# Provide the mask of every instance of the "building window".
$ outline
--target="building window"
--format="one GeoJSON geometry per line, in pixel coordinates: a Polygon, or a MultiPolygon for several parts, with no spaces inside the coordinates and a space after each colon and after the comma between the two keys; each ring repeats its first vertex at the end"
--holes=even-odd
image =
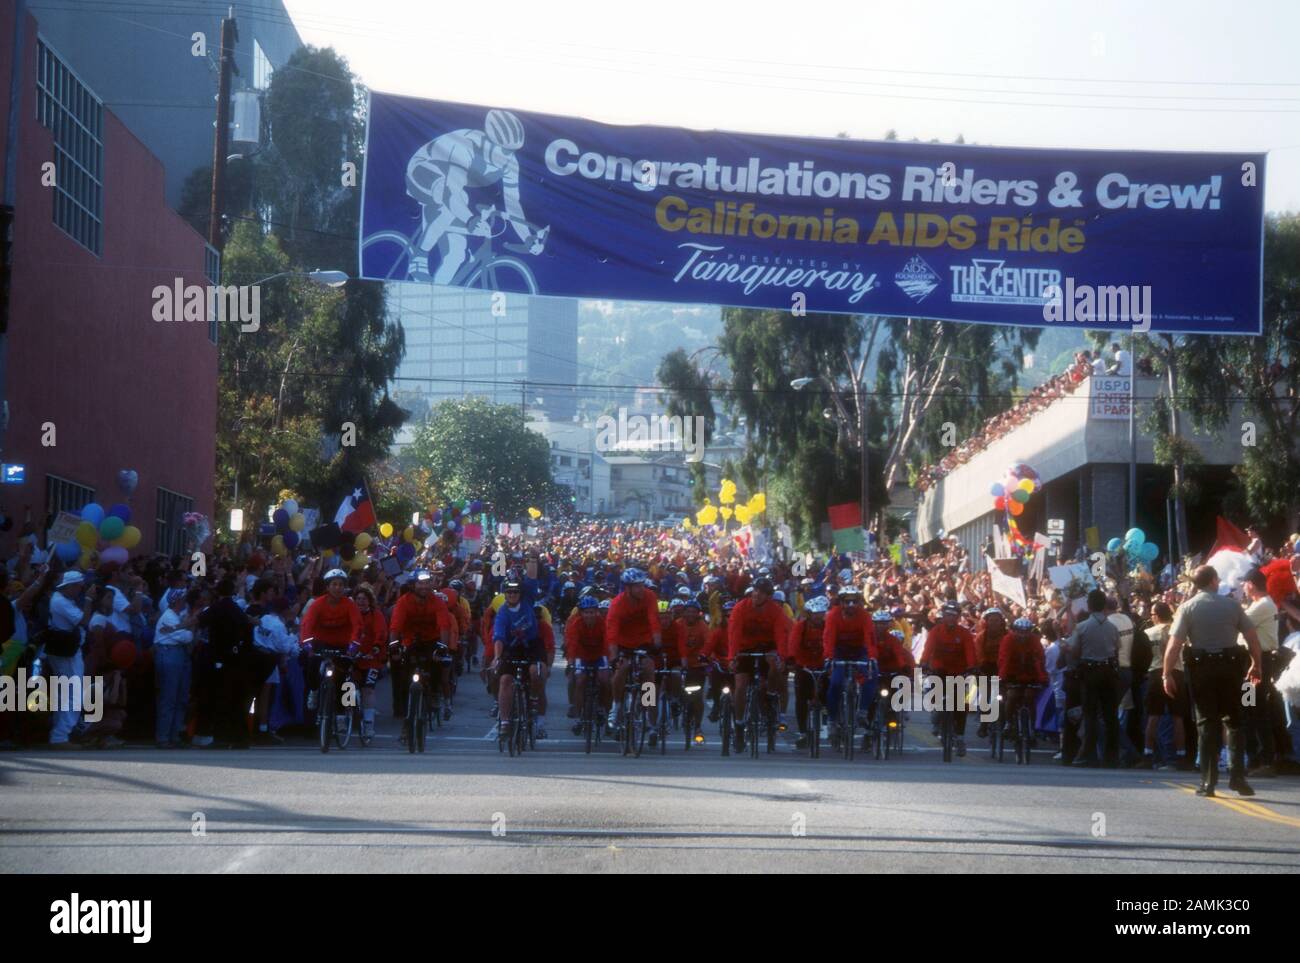
{"type": "Polygon", "coordinates": [[[53,194],[53,215],[55,224],[95,255],[102,255],[102,227],[103,105],[46,45],[43,40],[38,40],[37,119],[52,132],[54,144],[55,182],[53,194]]]}
{"type": "Polygon", "coordinates": [[[175,492],[159,487],[157,491],[156,526],[156,551],[170,555],[181,554],[185,551],[183,525],[183,515],[193,510],[193,499],[175,492]]]}
{"type": "Polygon", "coordinates": [[[254,37],[253,80],[253,87],[258,90],[267,90],[270,86],[274,69],[259,42],[254,37]]]}
{"type": "Polygon", "coordinates": [[[560,455],[558,458],[558,462],[560,466],[568,467],[572,467],[573,463],[573,457],[566,455],[560,455]]]}
{"type": "Polygon", "coordinates": [[[86,505],[94,500],[95,490],[91,488],[54,475],[46,475],[46,510],[48,518],[51,523],[56,519],[59,512],[64,511],[77,513],[86,505]]]}
{"type": "MultiPolygon", "coordinates": [[[[220,286],[221,270],[221,253],[211,246],[205,244],[205,275],[211,291],[220,286]]],[[[218,314],[215,295],[209,298],[208,311],[208,335],[211,343],[217,344],[218,338],[218,314]]]]}

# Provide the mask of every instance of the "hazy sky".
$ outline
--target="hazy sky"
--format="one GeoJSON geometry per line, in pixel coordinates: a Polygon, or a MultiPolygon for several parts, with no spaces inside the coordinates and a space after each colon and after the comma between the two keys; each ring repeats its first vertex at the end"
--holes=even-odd
{"type": "Polygon", "coordinates": [[[956,139],[1003,146],[1269,151],[1265,202],[1269,210],[1300,211],[1300,3],[1295,0],[1238,0],[1232,4],[1190,0],[997,0],[918,0],[905,4],[861,0],[727,3],[669,0],[542,3],[507,0],[452,5],[443,0],[284,0],[304,41],[339,50],[372,89],[424,97],[581,116],[603,121],[825,136],[844,133],[876,140],[892,127],[904,139],[956,139]]]}

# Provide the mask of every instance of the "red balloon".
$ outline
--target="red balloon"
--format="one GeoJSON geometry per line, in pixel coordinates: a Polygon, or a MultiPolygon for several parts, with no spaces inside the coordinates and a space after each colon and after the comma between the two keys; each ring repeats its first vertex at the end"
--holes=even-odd
{"type": "Polygon", "coordinates": [[[1006,500],[1004,496],[997,496],[994,501],[995,509],[1000,511],[1005,510],[1006,504],[1006,500]]]}

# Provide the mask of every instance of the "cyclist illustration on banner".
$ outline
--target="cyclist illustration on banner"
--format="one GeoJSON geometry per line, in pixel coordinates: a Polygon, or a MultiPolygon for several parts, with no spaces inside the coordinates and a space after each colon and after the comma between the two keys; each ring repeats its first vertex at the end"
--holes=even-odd
{"type": "Polygon", "coordinates": [[[512,228],[520,243],[501,243],[506,251],[535,257],[543,252],[551,227],[537,228],[526,220],[519,196],[519,163],[515,152],[524,144],[525,134],[521,121],[511,112],[493,109],[486,114],[483,130],[461,129],[447,132],[426,143],[411,156],[406,168],[406,194],[421,205],[420,224],[409,238],[396,231],[382,231],[365,238],[363,251],[381,250],[392,259],[387,279],[537,293],[537,285],[531,271],[520,258],[495,254],[492,242],[512,228]],[[471,205],[471,192],[494,192],[499,182],[502,211],[495,203],[471,205]]]}

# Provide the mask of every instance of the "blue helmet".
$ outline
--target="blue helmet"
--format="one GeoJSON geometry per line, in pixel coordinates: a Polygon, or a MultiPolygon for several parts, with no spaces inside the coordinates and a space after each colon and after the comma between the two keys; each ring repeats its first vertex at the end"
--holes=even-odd
{"type": "Polygon", "coordinates": [[[593,595],[584,595],[579,599],[577,607],[581,610],[592,609],[600,609],[600,603],[593,595]]]}
{"type": "Polygon", "coordinates": [[[621,584],[628,586],[639,583],[644,584],[647,575],[642,571],[636,568],[630,568],[623,571],[620,577],[621,584]]]}

